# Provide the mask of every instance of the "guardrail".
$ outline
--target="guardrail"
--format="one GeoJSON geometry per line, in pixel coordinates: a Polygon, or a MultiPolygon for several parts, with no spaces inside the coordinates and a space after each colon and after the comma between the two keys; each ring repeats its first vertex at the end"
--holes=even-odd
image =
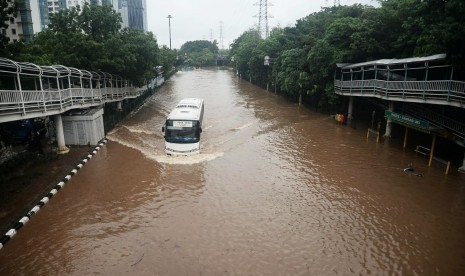
{"type": "Polygon", "coordinates": [[[445,174],[448,175],[450,169],[451,161],[445,160],[441,158],[435,156],[431,156],[431,150],[428,148],[418,145],[417,145],[414,151],[417,153],[425,156],[430,157],[430,161],[429,166],[431,166],[431,164],[432,160],[436,161],[439,163],[444,165],[445,167],[445,174]]]}
{"type": "Polygon", "coordinates": [[[335,93],[343,95],[364,96],[370,96],[380,98],[400,101],[439,104],[460,107],[465,107],[465,82],[450,80],[418,81],[397,81],[375,80],[335,80],[334,85],[335,93]]]}
{"type": "Polygon", "coordinates": [[[37,117],[40,115],[45,116],[51,114],[59,114],[71,109],[84,108],[93,106],[97,106],[106,102],[113,102],[131,98],[135,98],[141,95],[147,90],[147,86],[138,88],[134,87],[110,88],[102,88],[98,89],[80,88],[52,89],[39,91],[37,90],[0,90],[0,122],[11,121],[15,119],[37,117]]]}

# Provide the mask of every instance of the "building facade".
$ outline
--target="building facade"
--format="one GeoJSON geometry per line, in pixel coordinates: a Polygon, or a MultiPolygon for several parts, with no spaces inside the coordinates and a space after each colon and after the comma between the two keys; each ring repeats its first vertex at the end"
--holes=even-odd
{"type": "Polygon", "coordinates": [[[122,16],[123,20],[123,27],[138,29],[145,32],[147,31],[147,9],[146,0],[119,0],[119,10],[122,16]]]}
{"type": "Polygon", "coordinates": [[[8,23],[9,27],[1,30],[4,35],[9,38],[11,42],[22,40],[26,42],[31,41],[35,34],[46,29],[50,22],[50,15],[66,9],[85,5],[86,3],[100,5],[111,5],[113,9],[121,14],[123,20],[122,24],[122,28],[126,27],[140,29],[138,30],[147,31],[147,21],[146,0],[23,0],[20,4],[17,16],[9,19],[8,23]]]}

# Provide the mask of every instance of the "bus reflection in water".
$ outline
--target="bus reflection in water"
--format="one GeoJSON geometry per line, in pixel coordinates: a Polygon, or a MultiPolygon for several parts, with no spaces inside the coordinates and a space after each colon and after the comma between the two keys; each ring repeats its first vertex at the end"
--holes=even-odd
{"type": "Polygon", "coordinates": [[[202,130],[202,125],[204,109],[204,100],[197,98],[187,98],[180,101],[174,109],[170,113],[162,129],[164,133],[165,143],[165,152],[169,155],[189,155],[198,154],[200,151],[200,138],[202,130]]]}

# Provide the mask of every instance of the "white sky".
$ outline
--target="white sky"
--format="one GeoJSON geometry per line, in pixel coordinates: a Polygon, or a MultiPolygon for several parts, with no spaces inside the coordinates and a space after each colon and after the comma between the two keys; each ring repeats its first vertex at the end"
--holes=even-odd
{"type": "MultiPolygon", "coordinates": [[[[159,46],[165,45],[169,47],[170,43],[169,34],[169,21],[167,16],[171,14],[171,43],[172,49],[179,49],[186,41],[205,40],[217,40],[220,48],[228,49],[229,45],[245,31],[258,25],[259,4],[261,0],[147,0],[147,15],[148,31],[154,32],[159,46]],[[222,22],[222,30],[223,44],[220,40],[220,22],[222,22]]],[[[268,5],[268,14],[274,17],[268,19],[269,30],[278,25],[282,27],[294,26],[297,20],[312,13],[320,11],[322,7],[332,5],[335,0],[269,0],[268,5]]],[[[357,3],[377,5],[375,0],[340,0],[341,5],[351,5],[357,3]]]]}

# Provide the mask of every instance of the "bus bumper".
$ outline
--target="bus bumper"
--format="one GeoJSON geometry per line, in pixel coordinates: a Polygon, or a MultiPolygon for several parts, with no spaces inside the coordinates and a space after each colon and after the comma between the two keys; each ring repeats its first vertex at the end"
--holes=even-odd
{"type": "Polygon", "coordinates": [[[171,155],[172,155],[182,156],[200,154],[200,147],[199,143],[190,143],[186,144],[176,143],[170,143],[166,142],[165,145],[165,150],[166,154],[171,155]]]}

